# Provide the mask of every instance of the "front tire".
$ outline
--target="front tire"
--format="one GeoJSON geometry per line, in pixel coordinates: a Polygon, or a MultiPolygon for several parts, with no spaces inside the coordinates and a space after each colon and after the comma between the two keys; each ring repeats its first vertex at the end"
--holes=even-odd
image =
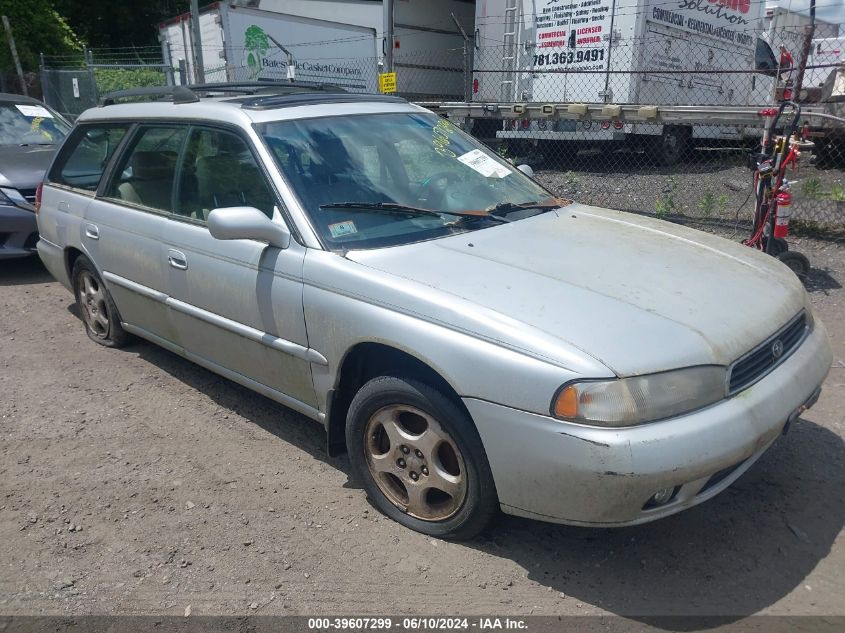
{"type": "Polygon", "coordinates": [[[351,462],[370,499],[384,514],[411,529],[435,537],[458,539],[471,539],[485,528],[498,509],[498,500],[490,468],[477,431],[465,413],[440,391],[416,380],[383,376],[369,381],[358,392],[351,403],[347,418],[346,436],[351,462]]]}
{"type": "Polygon", "coordinates": [[[88,335],[94,342],[107,347],[117,348],[125,346],[129,340],[129,334],[122,328],[119,314],[107,289],[92,263],[85,256],[80,256],[74,264],[72,275],[74,294],[80,314],[88,335]]]}

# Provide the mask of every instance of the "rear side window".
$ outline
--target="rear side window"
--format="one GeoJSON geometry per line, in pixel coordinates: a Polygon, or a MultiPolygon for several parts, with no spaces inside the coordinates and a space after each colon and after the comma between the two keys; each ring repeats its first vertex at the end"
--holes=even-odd
{"type": "Polygon", "coordinates": [[[130,124],[93,125],[83,125],[74,130],[63,146],[48,178],[50,182],[64,185],[92,192],[96,191],[104,170],[115,150],[126,133],[130,124]]]}
{"type": "Polygon", "coordinates": [[[186,127],[146,127],[138,130],[117,165],[105,195],[111,198],[163,211],[170,211],[177,159],[186,135],[186,127]]]}

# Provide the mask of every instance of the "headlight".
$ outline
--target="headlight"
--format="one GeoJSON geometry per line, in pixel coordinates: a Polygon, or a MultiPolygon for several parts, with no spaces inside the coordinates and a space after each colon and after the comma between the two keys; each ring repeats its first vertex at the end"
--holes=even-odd
{"type": "Polygon", "coordinates": [[[27,210],[34,211],[34,207],[26,199],[17,189],[2,187],[0,190],[0,205],[13,205],[27,210]]]}
{"type": "Polygon", "coordinates": [[[552,403],[551,412],[555,417],[569,421],[600,426],[618,427],[629,426],[662,419],[702,408],[725,397],[727,373],[725,368],[720,366],[699,366],[648,375],[612,380],[571,382],[561,388],[552,403]]]}

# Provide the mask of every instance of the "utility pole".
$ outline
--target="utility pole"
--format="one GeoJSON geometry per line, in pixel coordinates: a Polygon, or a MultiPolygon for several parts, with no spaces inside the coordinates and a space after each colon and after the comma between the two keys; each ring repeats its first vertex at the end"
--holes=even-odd
{"type": "Polygon", "coordinates": [[[810,24],[805,27],[805,35],[795,82],[793,98],[797,101],[801,100],[801,93],[805,71],[815,31],[815,20],[816,0],[810,0],[810,24]]]}
{"type": "Polygon", "coordinates": [[[200,29],[198,0],[191,0],[191,20],[193,52],[195,63],[196,82],[201,84],[205,82],[203,56],[200,29]]]}
{"type": "Polygon", "coordinates": [[[383,0],[383,35],[384,57],[385,67],[383,72],[388,73],[393,72],[394,27],[394,0],[383,0]]]}
{"type": "Polygon", "coordinates": [[[16,47],[10,24],[6,15],[2,15],[2,20],[8,39],[12,57],[15,65],[17,74],[19,78],[21,89],[24,95],[28,97],[28,91],[16,47]]]}

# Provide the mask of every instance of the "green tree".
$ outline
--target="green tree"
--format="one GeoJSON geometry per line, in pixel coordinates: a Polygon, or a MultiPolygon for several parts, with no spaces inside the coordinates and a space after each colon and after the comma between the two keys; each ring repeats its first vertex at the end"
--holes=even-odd
{"type": "MultiPolygon", "coordinates": [[[[56,10],[50,0],[0,0],[0,14],[8,16],[22,68],[26,71],[36,70],[39,65],[39,54],[59,55],[81,51],[82,45],[76,34],[56,10]]],[[[14,66],[7,37],[4,29],[0,28],[0,69],[7,71],[13,70],[14,66]]]]}
{"type": "Polygon", "coordinates": [[[257,51],[263,56],[269,48],[269,40],[263,29],[255,25],[252,25],[246,29],[244,42],[247,49],[257,51]]]}
{"type": "MultiPolygon", "coordinates": [[[[158,34],[158,25],[162,22],[190,10],[190,0],[53,0],[52,3],[85,43],[92,48],[155,47],[159,45],[158,34]]],[[[210,4],[210,0],[199,0],[200,7],[210,4]]]]}

